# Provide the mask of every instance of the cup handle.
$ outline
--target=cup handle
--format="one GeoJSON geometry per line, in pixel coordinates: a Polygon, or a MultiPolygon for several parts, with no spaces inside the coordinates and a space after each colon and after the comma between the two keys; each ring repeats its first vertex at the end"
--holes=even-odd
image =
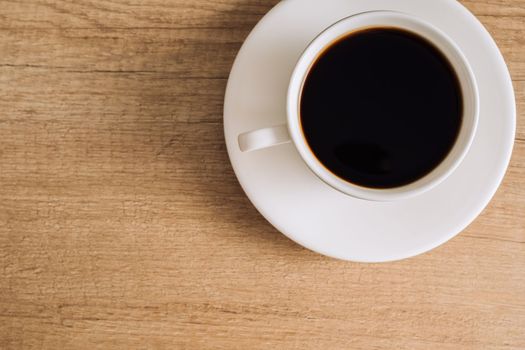
{"type": "Polygon", "coordinates": [[[238,138],[238,142],[241,152],[249,152],[274,146],[291,142],[291,138],[288,131],[287,124],[257,130],[240,134],[238,138]]]}

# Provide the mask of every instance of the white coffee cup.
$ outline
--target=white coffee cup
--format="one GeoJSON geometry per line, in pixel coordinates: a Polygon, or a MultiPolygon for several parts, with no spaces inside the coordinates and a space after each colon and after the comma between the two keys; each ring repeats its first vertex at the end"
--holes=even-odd
{"type": "Polygon", "coordinates": [[[322,181],[345,194],[362,199],[377,201],[390,201],[404,199],[419,195],[433,188],[446,179],[460,164],[469,150],[476,132],[479,110],[479,95],[475,77],[468,62],[458,46],[443,32],[429,23],[408,14],[392,11],[372,11],[345,18],[327,28],[310,43],[298,61],[290,80],[287,98],[287,124],[266,128],[240,134],[238,140],[241,151],[246,152],[254,151],[292,141],[306,164],[322,181]],[[326,169],[311,151],[304,136],[301,126],[299,110],[302,88],[310,69],[321,53],[339,39],[353,32],[373,27],[382,27],[397,28],[412,32],[430,41],[442,52],[455,69],[461,88],[463,100],[463,119],[457,140],[448,155],[433,171],[416,181],[404,186],[385,189],[376,189],[363,187],[344,180],[326,169]]]}

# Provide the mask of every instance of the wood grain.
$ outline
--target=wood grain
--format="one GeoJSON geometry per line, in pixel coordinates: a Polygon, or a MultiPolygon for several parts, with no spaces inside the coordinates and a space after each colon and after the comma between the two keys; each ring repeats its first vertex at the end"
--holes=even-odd
{"type": "Polygon", "coordinates": [[[285,239],[258,214],[241,191],[228,161],[222,133],[222,103],[227,77],[234,58],[249,30],[278,0],[66,0],[0,0],[0,269],[0,349],[271,349],[525,349],[525,114],[525,0],[479,0],[462,2],[487,26],[503,52],[514,79],[519,115],[517,139],[511,166],[499,192],[481,217],[459,236],[433,252],[405,261],[390,264],[366,265],[335,261],[310,252],[285,239]]]}

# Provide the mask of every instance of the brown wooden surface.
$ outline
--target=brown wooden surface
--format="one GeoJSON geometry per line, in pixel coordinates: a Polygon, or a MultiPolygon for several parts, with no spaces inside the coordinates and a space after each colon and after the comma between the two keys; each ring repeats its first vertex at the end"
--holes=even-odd
{"type": "Polygon", "coordinates": [[[257,213],[240,189],[227,158],[222,132],[222,102],[227,77],[234,58],[249,30],[278,0],[0,0],[0,349],[154,349],[525,349],[525,114],[525,0],[475,0],[462,2],[485,23],[504,53],[515,82],[518,107],[518,133],[512,164],[501,189],[483,215],[458,237],[431,253],[398,263],[366,265],[336,261],[305,250],[282,236],[257,213]]]}

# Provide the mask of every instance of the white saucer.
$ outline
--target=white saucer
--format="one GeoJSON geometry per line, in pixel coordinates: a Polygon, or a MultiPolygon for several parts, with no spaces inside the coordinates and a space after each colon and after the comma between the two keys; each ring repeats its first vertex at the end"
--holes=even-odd
{"type": "Polygon", "coordinates": [[[515,100],[510,75],[501,54],[489,34],[475,17],[455,0],[420,1],[416,0],[284,0],[262,19],[249,36],[238,55],[229,79],[224,106],[224,120],[225,136],[229,154],[235,172],[248,197],[266,219],[292,240],[316,252],[340,259],[367,262],[391,261],[410,257],[430,250],[454,237],[478,216],[497,190],[510,160],[515,132],[515,100]],[[300,55],[310,41],[325,28],[344,17],[371,10],[397,10],[415,15],[430,22],[442,30],[459,45],[473,68],[480,89],[481,111],[477,135],[470,151],[463,163],[447,180],[431,191],[412,199],[389,203],[370,202],[353,198],[336,191],[319,180],[304,164],[292,143],[249,153],[240,153],[237,140],[238,135],[244,132],[286,123],[286,91],[292,71],[300,55]]]}

